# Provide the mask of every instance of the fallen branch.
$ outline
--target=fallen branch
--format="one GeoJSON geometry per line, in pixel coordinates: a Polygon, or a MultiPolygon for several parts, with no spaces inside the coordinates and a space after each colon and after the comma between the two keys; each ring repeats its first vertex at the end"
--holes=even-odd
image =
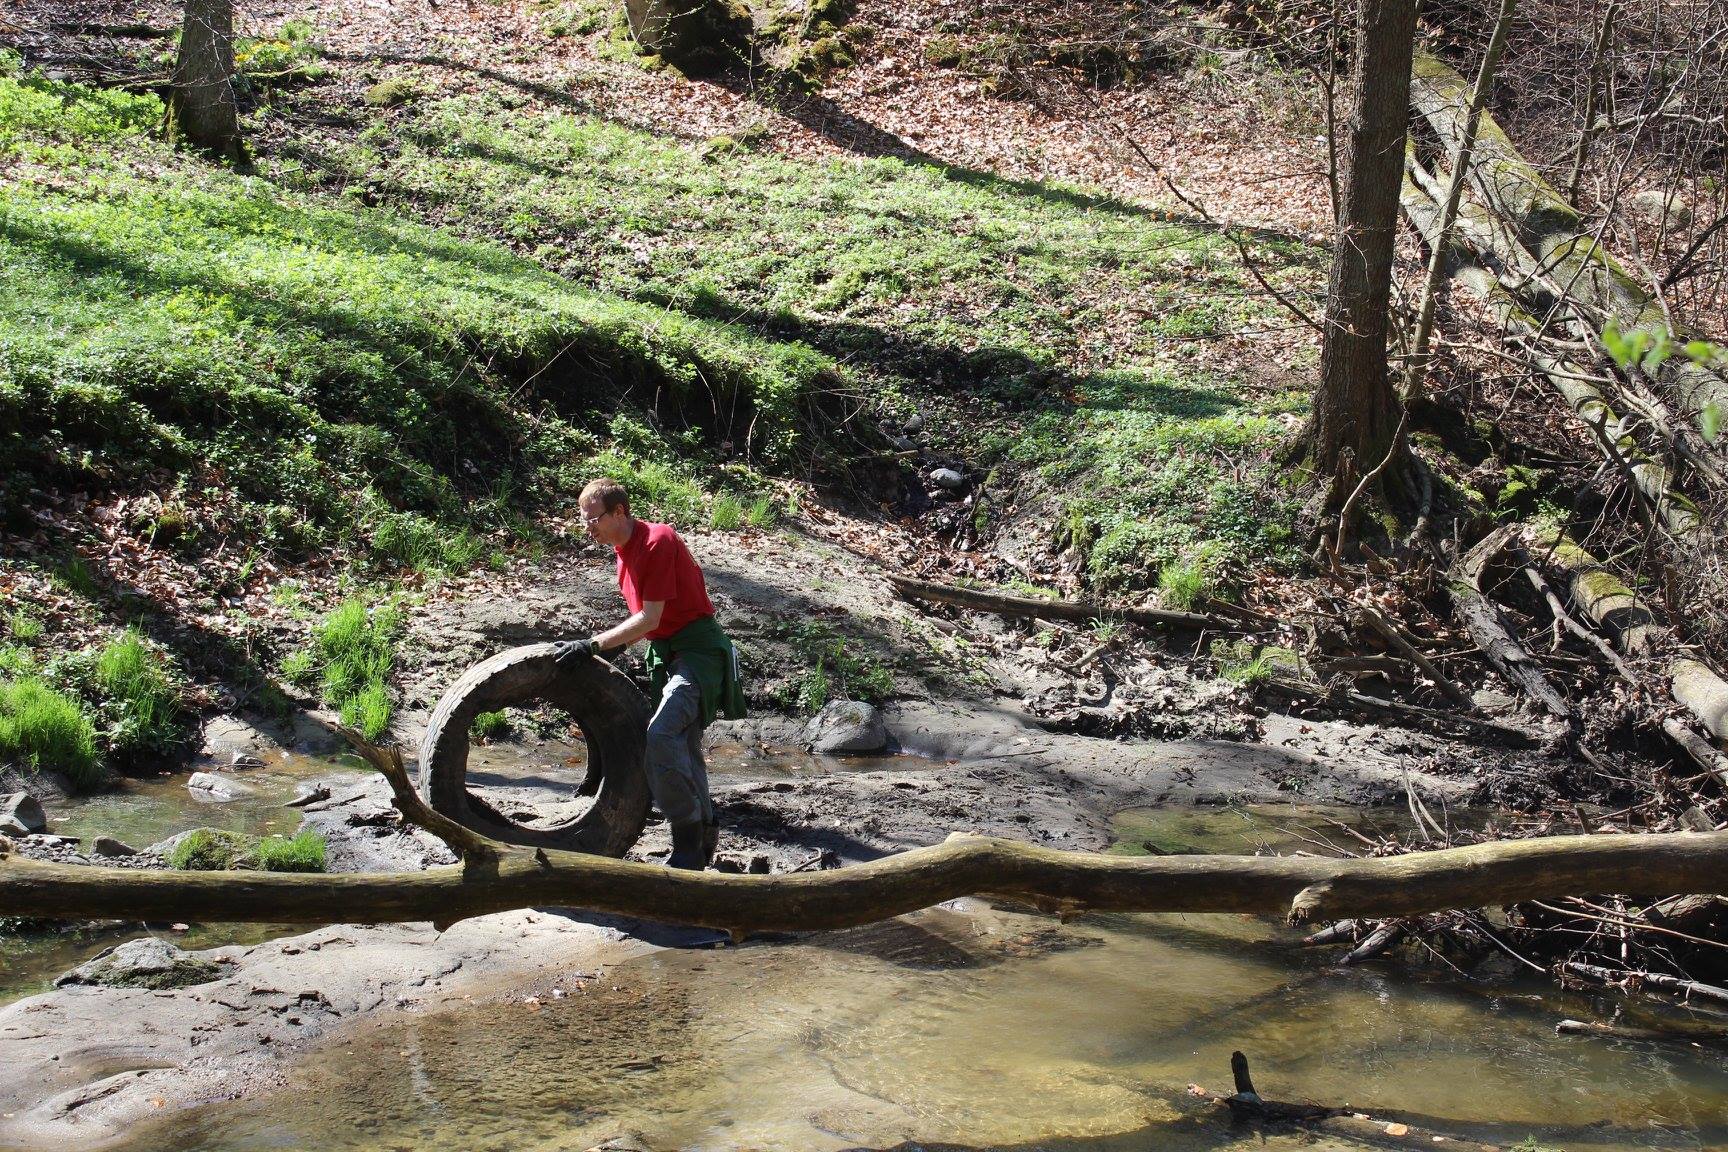
{"type": "Polygon", "coordinates": [[[1117,620],[1148,626],[1231,632],[1252,631],[1242,623],[1214,615],[1171,610],[1134,607],[1116,607],[1092,602],[1024,597],[922,581],[894,575],[887,577],[900,596],[1020,618],[1075,620],[1117,620]]]}
{"type": "Polygon", "coordinates": [[[1468,710],[1475,709],[1471,697],[1415,646],[1399,627],[1372,606],[1361,604],[1358,608],[1360,617],[1390,645],[1418,666],[1441,691],[1455,703],[1468,710]]]}
{"type": "MultiPolygon", "coordinates": [[[[943,843],[828,872],[763,876],[697,873],[561,850],[509,845],[482,837],[460,837],[462,863],[417,873],[314,875],[265,873],[186,873],[58,864],[22,858],[0,841],[0,915],[85,919],[298,923],[432,921],[439,924],[522,907],[558,906],[747,932],[835,929],[873,922],[974,893],[998,894],[1053,910],[1284,913],[1294,922],[1410,916],[1446,908],[1487,906],[1605,891],[1666,894],[1715,891],[1728,871],[1728,832],[1536,838],[1374,859],[1275,858],[1208,855],[1140,858],[1065,852],[998,838],[954,837],[943,843]]],[[[428,810],[408,802],[403,815],[425,821],[428,810]]],[[[401,802],[403,777],[391,780],[401,802]]]]}
{"type": "Polygon", "coordinates": [[[1552,716],[1571,726],[1576,722],[1573,710],[1505,622],[1497,606],[1482,593],[1481,584],[1483,571],[1510,541],[1514,530],[1502,527],[1491,533],[1461,558],[1453,570],[1450,591],[1454,612],[1493,667],[1552,716]]]}
{"type": "Polygon", "coordinates": [[[1682,1028],[1664,1029],[1641,1028],[1596,1021],[1584,1021],[1565,1019],[1558,1022],[1555,1027],[1556,1035],[1580,1035],[1608,1039],[1626,1039],[1691,1044],[1728,1042],[1728,1030],[1720,1029],[1699,1030],[1682,1028]]]}
{"type": "Polygon", "coordinates": [[[1577,961],[1569,961],[1564,966],[1564,971],[1622,990],[1647,987],[1679,995],[1686,999],[1701,999],[1728,1004],[1728,989],[1661,973],[1647,972],[1618,971],[1577,961]]]}

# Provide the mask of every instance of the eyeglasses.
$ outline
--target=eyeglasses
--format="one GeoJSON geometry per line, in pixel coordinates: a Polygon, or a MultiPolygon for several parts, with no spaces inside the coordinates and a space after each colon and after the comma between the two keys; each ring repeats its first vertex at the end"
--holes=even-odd
{"type": "Polygon", "coordinates": [[[586,527],[591,528],[615,510],[609,510],[593,516],[583,515],[582,518],[586,527]]]}

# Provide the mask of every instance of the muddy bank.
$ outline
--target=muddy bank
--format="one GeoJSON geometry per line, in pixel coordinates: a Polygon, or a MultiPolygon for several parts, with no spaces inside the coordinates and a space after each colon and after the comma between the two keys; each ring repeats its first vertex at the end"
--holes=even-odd
{"type": "MultiPolygon", "coordinates": [[[[751,654],[756,718],[717,725],[708,734],[725,854],[737,869],[780,871],[841,865],[940,841],[955,831],[985,832],[1078,851],[1107,846],[1112,816],[1125,808],[1300,801],[1359,804],[1402,798],[1406,777],[1431,796],[1457,802],[1472,791],[1479,755],[1433,737],[1263,713],[1237,691],[1169,676],[1161,723],[1192,728],[1202,737],[1151,741],[1049,730],[1037,712],[1054,685],[1077,683],[1081,700],[1091,691],[1028,633],[996,620],[929,617],[898,600],[862,561],[830,541],[784,535],[745,544],[730,537],[699,537],[695,544],[722,614],[751,654]],[[894,754],[865,761],[814,760],[798,753],[804,719],[773,712],[778,694],[806,670],[798,632],[817,621],[892,672],[899,700],[884,710],[894,754]],[[1253,740],[1206,739],[1222,729],[1253,740]]],[[[335,926],[301,936],[199,954],[218,967],[218,979],[183,988],[66,987],[0,1009],[0,1144],[89,1148],[110,1141],[136,1120],[171,1109],[269,1091],[307,1052],[326,1047],[362,1021],[441,1011],[539,981],[574,979],[623,957],[697,938],[688,932],[535,911],[480,918],[438,935],[425,925],[366,928],[335,926]]],[[[398,737],[411,749],[442,688],[473,661],[506,646],[563,635],[586,635],[619,612],[609,564],[579,554],[482,594],[431,600],[411,618],[398,737]]],[[[329,798],[306,808],[305,820],[328,836],[335,868],[378,871],[419,868],[443,861],[442,847],[399,827],[381,780],[331,773],[329,798]]],[[[317,724],[274,729],[226,723],[206,745],[205,756],[274,758],[321,739],[317,724]]],[[[559,737],[522,733],[514,743],[517,760],[533,765],[542,799],[582,776],[559,737]]],[[[667,851],[665,826],[653,823],[631,856],[653,862],[667,851]]]]}

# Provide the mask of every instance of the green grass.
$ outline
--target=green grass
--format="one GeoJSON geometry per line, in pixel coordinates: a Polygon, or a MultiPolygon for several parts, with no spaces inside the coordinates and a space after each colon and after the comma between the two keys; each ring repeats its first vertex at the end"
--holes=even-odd
{"type": "Polygon", "coordinates": [[[241,833],[211,828],[199,828],[182,837],[166,859],[169,866],[177,870],[200,871],[222,871],[245,869],[275,872],[318,873],[326,869],[326,840],[321,834],[308,829],[289,837],[274,835],[257,838],[241,833]]]}
{"type": "Polygon", "coordinates": [[[744,520],[750,527],[761,530],[773,527],[779,521],[782,510],[772,497],[764,495],[754,498],[744,512],[744,520]]]}
{"type": "Polygon", "coordinates": [[[147,138],[162,114],[156,98],[103,92],[0,71],[0,197],[0,454],[19,463],[0,478],[0,505],[22,506],[32,486],[129,485],[166,470],[194,493],[213,486],[238,498],[223,531],[287,554],[347,544],[365,547],[381,562],[409,567],[462,568],[477,562],[480,531],[520,528],[520,511],[563,501],[597,468],[611,418],[629,395],[659,397],[660,422],[639,445],[612,449],[612,468],[636,470],[688,455],[687,429],[699,446],[723,440],[761,466],[798,455],[819,405],[843,378],[833,360],[802,344],[572,283],[496,244],[417,225],[340,198],[326,202],[177,156],[147,138]]]}
{"type": "Polygon", "coordinates": [[[94,702],[106,725],[101,738],[111,762],[123,767],[147,761],[169,759],[190,741],[193,715],[183,702],[180,690],[171,678],[163,658],[145,644],[142,636],[135,628],[129,628],[98,651],[90,680],[94,702]]]}
{"type": "Polygon", "coordinates": [[[382,604],[370,609],[362,599],[350,599],[337,606],[313,630],[310,661],[298,660],[294,671],[308,673],[314,664],[318,670],[320,690],[325,703],[337,709],[344,724],[359,730],[368,740],[376,740],[386,732],[393,710],[388,684],[395,660],[395,640],[401,626],[400,614],[392,604],[382,604]]]}
{"type": "Polygon", "coordinates": [[[226,871],[235,866],[250,850],[250,838],[238,833],[215,829],[201,828],[192,831],[180,839],[167,857],[167,862],[172,869],[195,871],[226,871]]]}
{"type": "Polygon", "coordinates": [[[8,614],[6,623],[9,636],[18,643],[27,645],[36,643],[43,635],[43,624],[22,608],[17,608],[8,614]]]}
{"type": "Polygon", "coordinates": [[[1158,584],[1163,604],[1176,610],[1187,611],[1200,607],[1211,597],[1213,590],[1212,582],[1204,562],[1198,559],[1168,563],[1159,573],[1158,584]]]}
{"type": "MultiPolygon", "coordinates": [[[[564,501],[595,472],[628,480],[647,513],[688,527],[733,519],[729,493],[760,490],[724,474],[723,461],[808,476],[812,462],[854,458],[838,420],[866,390],[887,404],[970,405],[952,446],[1006,473],[1036,472],[1100,589],[1153,587],[1163,566],[1208,548],[1219,568],[1288,560],[1295,501],[1279,494],[1268,459],[1287,405],[1210,366],[1218,334],[1274,315],[1221,237],[1162,211],[1082,189],[888,158],[793,160],[764,147],[712,147],[494,93],[428,91],[352,136],[310,130],[273,110],[289,139],[266,183],[168,154],[145,137],[161,114],[154,97],[107,94],[42,80],[0,76],[0,147],[7,212],[0,230],[0,449],[23,463],[0,483],[0,505],[21,505],[31,485],[126,484],[166,469],[194,493],[216,485],[239,498],[223,529],[282,553],[356,545],[381,566],[450,572],[481,563],[483,538],[520,535],[523,513],[564,501]]],[[[1323,280],[1315,250],[1269,241],[1256,246],[1265,274],[1299,296],[1323,280]]],[[[744,522],[764,527],[773,502],[746,508],[744,522]]],[[[211,548],[221,534],[192,531],[189,546],[211,548]]]]}
{"type": "Polygon", "coordinates": [[[1246,641],[1214,641],[1210,653],[1218,668],[1219,677],[1250,688],[1271,680],[1280,650],[1271,648],[1263,650],[1246,641]]]}
{"type": "Polygon", "coordinates": [[[880,704],[896,691],[896,682],[891,671],[870,654],[858,650],[829,625],[816,621],[772,624],[768,633],[776,639],[786,642],[803,666],[779,691],[780,703],[791,710],[814,714],[832,699],[853,699],[880,704]]]}
{"type": "Polygon", "coordinates": [[[487,741],[498,739],[508,734],[512,726],[506,711],[499,710],[479,713],[473,720],[470,730],[471,738],[487,741]]]}
{"type": "Polygon", "coordinates": [[[0,682],[0,762],[18,763],[31,770],[62,772],[80,787],[92,785],[102,777],[98,762],[95,725],[77,700],[54,690],[38,677],[24,676],[0,682]]]}
{"type": "Polygon", "coordinates": [[[308,829],[289,837],[272,835],[260,838],[253,847],[248,859],[250,864],[259,870],[277,872],[320,873],[326,869],[326,840],[319,832],[308,829]]]}
{"type": "Polygon", "coordinates": [[[729,532],[738,530],[745,523],[745,507],[738,498],[728,493],[722,493],[714,498],[710,510],[710,526],[716,530],[729,532]]]}
{"type": "MultiPolygon", "coordinates": [[[[1284,323],[1243,274],[1226,240],[1161,212],[1080,188],[1006,180],[975,172],[891,159],[791,160],[766,149],[716,147],[659,136],[607,120],[476,94],[432,99],[344,144],[309,142],[303,170],[285,174],[312,188],[359,188],[402,210],[475,236],[503,236],[547,266],[616,296],[664,306],[667,316],[722,319],[774,339],[796,339],[845,362],[888,396],[919,394],[936,377],[938,407],[959,391],[978,404],[956,447],[1045,475],[1062,510],[1073,508],[1090,523],[1086,574],[1101,588],[1154,587],[1162,564],[1211,544],[1220,565],[1293,561],[1287,533],[1298,503],[1281,496],[1268,458],[1284,427],[1271,418],[1289,404],[1267,401],[1194,354],[1243,324],[1284,323]]],[[[1291,242],[1257,244],[1260,266],[1297,296],[1321,286],[1320,253],[1291,242]]]]}

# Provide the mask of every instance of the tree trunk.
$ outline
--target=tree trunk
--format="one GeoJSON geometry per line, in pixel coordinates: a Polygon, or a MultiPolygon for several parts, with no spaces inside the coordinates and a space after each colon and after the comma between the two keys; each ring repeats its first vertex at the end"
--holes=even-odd
{"type": "Polygon", "coordinates": [[[172,143],[184,142],[235,163],[244,161],[233,80],[233,0],[186,0],[181,39],[173,72],[167,135],[172,143]]]}
{"type": "Polygon", "coordinates": [[[1391,451],[1398,422],[1398,402],[1389,382],[1387,359],[1388,316],[1394,239],[1404,160],[1410,78],[1417,0],[1363,0],[1358,19],[1353,108],[1347,144],[1339,226],[1329,279],[1323,341],[1320,386],[1315,397],[1311,428],[1314,469],[1324,478],[1367,473],[1391,451]]]}

